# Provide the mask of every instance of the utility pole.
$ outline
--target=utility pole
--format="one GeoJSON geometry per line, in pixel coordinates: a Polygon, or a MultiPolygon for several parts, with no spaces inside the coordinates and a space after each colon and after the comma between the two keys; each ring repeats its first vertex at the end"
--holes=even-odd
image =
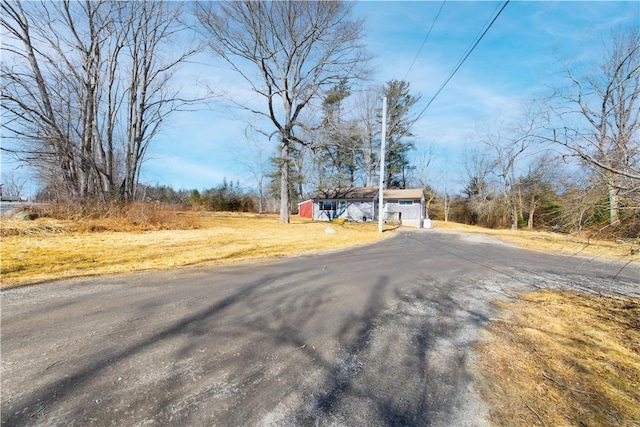
{"type": "Polygon", "coordinates": [[[386,132],[387,108],[387,97],[383,97],[382,120],[380,164],[379,194],[379,206],[378,211],[379,221],[379,233],[383,233],[383,225],[384,221],[383,214],[383,206],[384,200],[383,196],[384,184],[384,178],[385,170],[384,172],[385,158],[386,132]]]}

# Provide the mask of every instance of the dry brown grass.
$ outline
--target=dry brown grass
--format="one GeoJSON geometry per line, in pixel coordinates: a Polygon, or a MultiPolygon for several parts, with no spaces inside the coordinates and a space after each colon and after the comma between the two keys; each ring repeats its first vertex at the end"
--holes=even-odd
{"type": "Polygon", "coordinates": [[[175,210],[172,206],[150,203],[109,203],[107,204],[57,204],[26,206],[10,217],[6,215],[2,221],[0,232],[2,236],[44,234],[68,231],[66,232],[139,231],[172,230],[179,230],[201,228],[199,216],[186,214],[175,210]],[[39,221],[28,221],[35,218],[39,221]]]}
{"type": "Polygon", "coordinates": [[[482,395],[491,407],[491,421],[502,426],[640,426],[640,304],[638,300],[616,297],[607,297],[550,291],[523,294],[518,302],[497,304],[505,311],[506,318],[495,319],[490,328],[490,339],[480,344],[478,366],[484,380],[480,382],[482,395]]]}
{"type": "MultiPolygon", "coordinates": [[[[637,300],[546,292],[523,294],[517,303],[499,303],[506,317],[493,320],[490,329],[491,338],[480,344],[478,366],[484,377],[481,388],[484,398],[492,405],[491,418],[498,425],[595,426],[614,425],[640,427],[640,308],[637,300]]],[[[190,213],[180,214],[169,211],[154,212],[148,205],[127,212],[112,212],[101,217],[83,212],[68,219],[39,218],[33,221],[2,220],[1,270],[3,287],[70,277],[178,267],[192,265],[208,265],[254,259],[280,257],[319,251],[339,249],[377,241],[392,233],[377,234],[377,224],[319,223],[293,218],[292,225],[279,225],[275,215],[190,213]],[[331,234],[324,232],[329,226],[336,232],[331,234]]],[[[582,255],[630,260],[629,247],[611,242],[538,232],[493,230],[435,221],[434,228],[490,235],[527,248],[582,255]]]]}
{"type": "MultiPolygon", "coordinates": [[[[640,301],[631,298],[611,297],[550,291],[522,294],[516,303],[495,303],[502,309],[503,317],[491,320],[488,338],[478,346],[479,360],[477,366],[482,378],[480,385],[481,394],[490,406],[491,422],[501,426],[617,426],[640,427],[640,301]]],[[[632,241],[619,242],[546,232],[522,230],[491,230],[478,227],[434,221],[434,226],[443,230],[490,235],[506,242],[530,249],[581,256],[638,261],[640,256],[631,254],[631,248],[639,244],[632,241]]]]}
{"type": "Polygon", "coordinates": [[[455,223],[439,221],[433,221],[434,228],[468,233],[483,234],[492,236],[502,241],[525,248],[561,254],[632,261],[640,261],[640,253],[632,254],[631,248],[640,248],[640,241],[632,240],[618,241],[592,238],[581,235],[570,235],[543,231],[527,230],[497,230],[455,223]]]}
{"type": "Polygon", "coordinates": [[[114,232],[113,219],[70,221],[64,221],[41,218],[31,221],[2,220],[1,270],[3,287],[78,276],[119,273],[153,269],[162,269],[193,265],[208,265],[254,259],[280,257],[319,251],[334,250],[374,242],[389,234],[379,235],[376,224],[339,224],[317,223],[294,218],[291,224],[284,226],[279,224],[276,215],[187,213],[182,221],[192,225],[192,229],[146,231],[137,227],[132,230],[116,225],[114,232]],[[334,234],[325,233],[328,226],[335,230],[334,234]],[[14,231],[4,233],[5,229],[14,231]]]}
{"type": "MultiPolygon", "coordinates": [[[[315,223],[294,217],[292,224],[284,227],[278,224],[276,216],[268,215],[240,214],[180,213],[162,206],[147,204],[107,205],[98,212],[95,208],[56,206],[33,212],[37,215],[50,215],[61,219],[42,217],[32,221],[2,219],[0,231],[3,236],[1,250],[1,286],[8,286],[76,276],[103,274],[194,265],[206,265],[250,259],[287,256],[305,252],[338,249],[379,240],[376,224],[328,223],[315,223]],[[329,235],[323,231],[330,225],[339,233],[329,235]]],[[[618,245],[612,242],[585,241],[577,238],[547,233],[520,231],[490,230],[478,227],[434,221],[434,227],[472,233],[487,234],[528,248],[576,254],[627,259],[639,259],[639,255],[629,256],[627,245],[618,245]]]]}

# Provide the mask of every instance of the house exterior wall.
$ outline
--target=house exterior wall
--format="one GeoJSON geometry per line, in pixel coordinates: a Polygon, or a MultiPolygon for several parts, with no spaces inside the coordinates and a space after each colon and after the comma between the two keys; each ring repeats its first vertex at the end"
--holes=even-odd
{"type": "Polygon", "coordinates": [[[385,203],[385,212],[390,213],[400,213],[402,221],[406,221],[421,220],[423,215],[422,214],[422,205],[420,200],[390,200],[385,203]],[[410,204],[406,202],[411,202],[410,204]]]}
{"type": "Polygon", "coordinates": [[[372,221],[375,217],[375,213],[373,207],[373,201],[354,201],[348,205],[347,214],[347,218],[352,221],[372,221]]]}
{"type": "MultiPolygon", "coordinates": [[[[351,221],[376,221],[378,216],[378,196],[379,192],[377,188],[363,187],[362,188],[332,189],[322,191],[313,199],[313,220],[330,221],[334,219],[347,219],[351,221]]],[[[421,228],[424,220],[424,196],[421,189],[390,189],[384,191],[384,214],[386,219],[400,219],[403,225],[421,228]]]]}
{"type": "MultiPolygon", "coordinates": [[[[366,221],[375,221],[378,216],[378,205],[377,200],[337,200],[324,199],[313,201],[313,219],[320,221],[330,221],[334,219],[346,219],[357,222],[366,221]],[[321,203],[326,207],[335,206],[335,209],[321,209],[321,203]]],[[[384,201],[384,208],[385,216],[392,217],[398,219],[398,213],[401,213],[402,224],[407,226],[420,227],[424,218],[423,209],[423,205],[420,200],[411,200],[412,204],[405,203],[409,201],[391,200],[384,201]]],[[[299,210],[302,217],[302,204],[299,210]]]]}
{"type": "Polygon", "coordinates": [[[365,217],[367,222],[374,219],[373,201],[359,200],[337,200],[327,199],[325,200],[316,200],[313,204],[313,219],[321,221],[330,221],[334,219],[347,219],[351,221],[363,221],[365,217]],[[321,203],[325,207],[330,204],[336,209],[322,209],[321,203]]]}
{"type": "Polygon", "coordinates": [[[423,203],[419,200],[398,200],[390,199],[385,202],[384,210],[386,218],[400,219],[402,225],[420,228],[422,227],[423,215],[423,203]]]}
{"type": "Polygon", "coordinates": [[[320,221],[330,221],[336,218],[340,218],[340,210],[337,205],[339,204],[337,200],[326,199],[328,200],[315,200],[313,206],[313,219],[320,221]],[[336,206],[336,210],[323,208],[322,207],[323,204],[329,204],[334,202],[336,206]]]}
{"type": "Polygon", "coordinates": [[[299,203],[298,206],[298,213],[300,217],[312,219],[313,217],[313,213],[314,201],[312,200],[307,200],[307,201],[299,203]]]}

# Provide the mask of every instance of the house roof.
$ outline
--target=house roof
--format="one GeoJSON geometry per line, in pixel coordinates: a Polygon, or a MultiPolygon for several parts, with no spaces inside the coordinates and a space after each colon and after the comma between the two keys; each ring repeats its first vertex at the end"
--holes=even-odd
{"type": "Polygon", "coordinates": [[[354,187],[352,188],[336,188],[321,190],[314,196],[314,199],[372,199],[376,197],[378,193],[378,187],[354,187]]]}
{"type": "Polygon", "coordinates": [[[383,195],[384,199],[421,199],[423,194],[421,189],[385,189],[383,195]]]}
{"type": "MultiPolygon", "coordinates": [[[[378,195],[378,187],[354,187],[352,188],[336,188],[321,190],[313,197],[314,200],[325,199],[342,199],[361,200],[359,199],[370,200],[376,198],[378,195]]],[[[422,189],[386,189],[384,192],[384,199],[422,199],[422,189]]]]}

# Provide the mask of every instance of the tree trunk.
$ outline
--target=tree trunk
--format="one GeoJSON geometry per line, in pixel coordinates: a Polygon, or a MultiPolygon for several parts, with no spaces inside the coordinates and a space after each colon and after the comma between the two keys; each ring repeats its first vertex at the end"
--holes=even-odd
{"type": "Polygon", "coordinates": [[[535,196],[532,196],[531,198],[529,211],[528,218],[527,228],[531,230],[532,228],[533,230],[534,220],[534,216],[536,205],[535,200],[535,196]]]}
{"type": "Polygon", "coordinates": [[[263,186],[262,177],[259,181],[258,194],[258,205],[259,215],[265,214],[264,213],[264,201],[263,186]]]}
{"type": "Polygon", "coordinates": [[[511,229],[513,230],[517,230],[518,228],[518,209],[515,202],[511,208],[512,214],[511,212],[512,220],[511,229]]]}
{"type": "Polygon", "coordinates": [[[614,185],[608,181],[607,186],[609,205],[609,224],[614,225],[619,223],[619,197],[618,192],[614,185]]]}
{"type": "Polygon", "coordinates": [[[281,144],[280,167],[280,216],[279,223],[285,224],[290,222],[289,195],[289,147],[290,141],[283,135],[281,144]]]}
{"type": "Polygon", "coordinates": [[[447,222],[449,221],[450,206],[451,202],[449,197],[445,193],[444,202],[444,221],[447,222]]]}

